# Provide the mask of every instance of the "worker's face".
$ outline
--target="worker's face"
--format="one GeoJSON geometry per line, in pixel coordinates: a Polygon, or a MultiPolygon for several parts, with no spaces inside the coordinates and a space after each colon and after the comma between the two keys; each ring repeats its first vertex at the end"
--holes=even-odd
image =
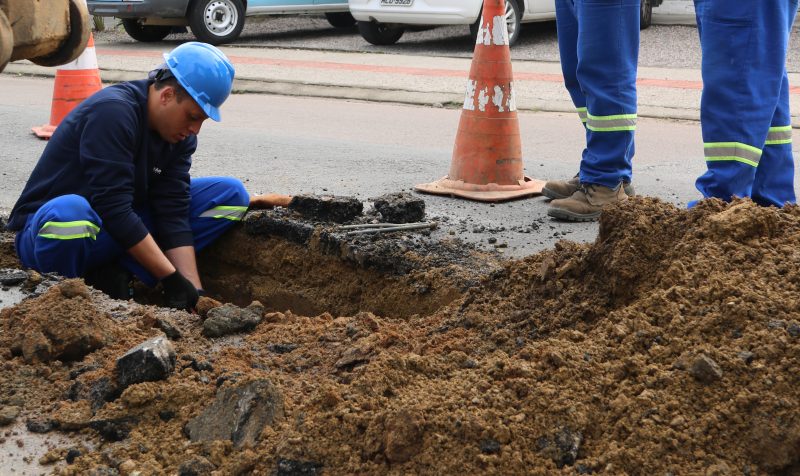
{"type": "Polygon", "coordinates": [[[208,117],[200,107],[191,97],[187,96],[180,100],[172,87],[168,86],[159,91],[159,116],[156,122],[155,127],[160,136],[169,143],[177,143],[192,135],[197,135],[203,123],[208,117]]]}

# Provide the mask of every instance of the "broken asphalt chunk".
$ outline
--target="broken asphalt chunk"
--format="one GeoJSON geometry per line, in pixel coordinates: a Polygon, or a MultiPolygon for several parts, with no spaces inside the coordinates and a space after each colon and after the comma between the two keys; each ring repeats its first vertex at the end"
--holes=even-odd
{"type": "Polygon", "coordinates": [[[202,333],[207,337],[218,337],[239,332],[251,330],[260,323],[263,315],[264,308],[257,300],[245,308],[240,308],[232,304],[228,304],[212,309],[208,313],[208,317],[203,323],[203,329],[202,333]]]}
{"type": "Polygon", "coordinates": [[[425,203],[423,199],[406,192],[400,192],[385,195],[372,199],[375,208],[381,215],[384,222],[395,223],[410,223],[419,222],[423,220],[425,216],[425,203]]]}
{"type": "Polygon", "coordinates": [[[28,273],[24,271],[15,269],[0,269],[0,285],[7,286],[14,286],[20,284],[25,281],[28,277],[28,273]]]}
{"type": "Polygon", "coordinates": [[[230,440],[238,448],[246,444],[253,445],[265,426],[270,426],[284,417],[284,406],[282,393],[269,380],[259,379],[235,386],[227,386],[218,390],[214,402],[199,415],[188,422],[185,427],[185,432],[193,442],[201,441],[230,440]]]}
{"type": "Polygon", "coordinates": [[[362,214],[363,210],[363,203],[359,200],[353,197],[348,197],[325,195],[298,195],[293,197],[288,206],[288,209],[308,219],[325,222],[343,223],[351,221],[362,214]]]}
{"type": "Polygon", "coordinates": [[[165,379],[173,372],[176,362],[175,350],[171,342],[165,336],[159,336],[148,340],[130,350],[117,360],[116,366],[117,370],[117,380],[121,391],[133,384],[149,381],[155,381],[165,379]]]}

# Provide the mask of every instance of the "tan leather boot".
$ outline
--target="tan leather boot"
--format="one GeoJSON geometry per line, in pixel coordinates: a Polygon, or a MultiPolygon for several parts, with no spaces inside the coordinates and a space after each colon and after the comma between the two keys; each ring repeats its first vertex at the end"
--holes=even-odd
{"type": "Polygon", "coordinates": [[[595,184],[582,184],[578,190],[572,194],[569,198],[552,200],[548,209],[548,215],[555,218],[570,221],[593,221],[598,219],[601,214],[604,205],[627,199],[628,197],[621,184],[614,189],[595,184]]]}
{"type": "MultiPolygon", "coordinates": [[[[579,189],[580,185],[579,176],[577,175],[568,180],[558,180],[548,181],[543,188],[542,193],[545,197],[552,199],[563,199],[569,197],[579,189]]],[[[635,191],[633,185],[629,182],[623,182],[623,188],[627,196],[635,196],[635,191]]]]}
{"type": "Polygon", "coordinates": [[[546,197],[552,199],[562,199],[570,196],[579,189],[580,183],[578,174],[569,180],[559,180],[547,181],[542,190],[542,194],[546,197]]]}

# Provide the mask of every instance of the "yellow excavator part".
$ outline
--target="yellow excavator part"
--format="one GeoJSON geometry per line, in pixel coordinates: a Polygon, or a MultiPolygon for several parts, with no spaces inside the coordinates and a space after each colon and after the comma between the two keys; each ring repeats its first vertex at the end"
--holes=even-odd
{"type": "Polygon", "coordinates": [[[10,61],[26,59],[43,66],[55,66],[68,63],[76,59],[86,47],[91,31],[91,23],[87,7],[84,0],[0,0],[0,72],[10,61]]]}

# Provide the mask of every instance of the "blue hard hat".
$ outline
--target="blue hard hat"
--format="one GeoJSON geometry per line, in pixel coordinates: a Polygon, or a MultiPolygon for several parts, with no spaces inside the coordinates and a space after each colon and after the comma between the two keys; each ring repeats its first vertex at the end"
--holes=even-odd
{"type": "Polygon", "coordinates": [[[225,55],[217,48],[209,44],[198,42],[187,42],[163,55],[167,66],[172,74],[209,117],[215,121],[220,121],[220,107],[230,94],[235,73],[234,67],[225,55]]]}

